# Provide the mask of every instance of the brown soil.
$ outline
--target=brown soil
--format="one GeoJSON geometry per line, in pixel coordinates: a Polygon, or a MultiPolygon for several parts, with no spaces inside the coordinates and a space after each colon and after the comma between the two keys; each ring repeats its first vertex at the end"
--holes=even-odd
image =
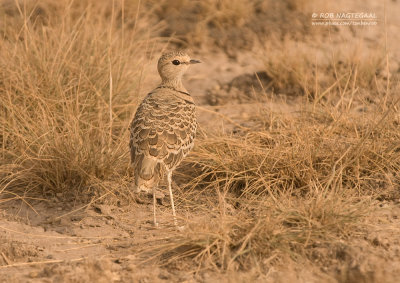
{"type": "MultiPolygon", "coordinates": [[[[158,266],[156,258],[152,259],[140,253],[143,244],[153,239],[160,239],[172,233],[180,233],[169,225],[171,218],[168,198],[163,205],[159,205],[160,228],[154,228],[151,223],[152,215],[151,199],[142,195],[143,204],[118,205],[102,204],[92,205],[74,212],[75,207],[67,209],[65,202],[55,201],[49,204],[39,203],[30,203],[36,210],[18,202],[3,204],[0,224],[0,237],[2,244],[0,248],[0,277],[2,282],[172,282],[241,282],[249,280],[264,282],[332,282],[397,282],[400,266],[400,240],[398,236],[400,229],[400,202],[383,202],[379,211],[372,213],[368,220],[370,225],[369,231],[358,231],[362,237],[350,240],[350,244],[337,245],[335,250],[329,249],[322,243],[312,249],[312,257],[314,264],[298,262],[287,259],[269,270],[267,274],[261,276],[251,270],[245,273],[231,271],[225,274],[200,269],[195,273],[196,265],[189,260],[183,261],[167,268],[158,266]]],[[[186,209],[185,221],[200,217],[186,209]]],[[[182,199],[178,199],[178,212],[183,215],[182,199]]]]}

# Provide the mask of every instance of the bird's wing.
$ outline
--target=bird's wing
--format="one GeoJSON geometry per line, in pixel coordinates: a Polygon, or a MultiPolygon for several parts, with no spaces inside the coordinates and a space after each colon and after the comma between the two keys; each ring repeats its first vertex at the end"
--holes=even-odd
{"type": "Polygon", "coordinates": [[[167,96],[163,97],[153,97],[150,93],[139,107],[131,124],[130,130],[131,134],[130,146],[132,163],[138,162],[138,155],[143,155],[157,160],[164,163],[170,169],[175,168],[192,147],[197,125],[195,117],[195,106],[184,101],[175,99],[171,99],[167,96]]]}

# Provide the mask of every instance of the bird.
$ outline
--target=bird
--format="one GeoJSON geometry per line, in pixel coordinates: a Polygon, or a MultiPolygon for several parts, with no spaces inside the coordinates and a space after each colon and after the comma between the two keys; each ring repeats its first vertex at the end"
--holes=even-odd
{"type": "Polygon", "coordinates": [[[130,126],[130,148],[131,160],[134,170],[134,180],[133,191],[137,193],[144,191],[153,194],[153,220],[154,226],[158,226],[156,215],[156,194],[159,183],[166,172],[174,223],[177,227],[177,222],[172,190],[172,173],[193,147],[197,129],[196,108],[193,98],[182,84],[182,77],[190,65],[201,63],[201,61],[193,59],[184,51],[171,51],[165,53],[159,58],[157,66],[158,72],[161,78],[161,83],[145,97],[138,107],[130,126]]]}

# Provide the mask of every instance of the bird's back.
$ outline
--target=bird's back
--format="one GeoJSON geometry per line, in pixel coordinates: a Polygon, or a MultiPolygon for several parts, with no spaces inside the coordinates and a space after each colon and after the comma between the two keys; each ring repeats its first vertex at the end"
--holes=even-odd
{"type": "Polygon", "coordinates": [[[190,150],[193,146],[197,125],[195,114],[195,106],[193,100],[188,93],[164,87],[159,87],[147,95],[143,102],[139,105],[134,118],[130,126],[130,141],[131,161],[135,169],[135,183],[136,191],[144,190],[149,191],[152,187],[157,185],[164,169],[168,170],[174,170],[190,150]]]}

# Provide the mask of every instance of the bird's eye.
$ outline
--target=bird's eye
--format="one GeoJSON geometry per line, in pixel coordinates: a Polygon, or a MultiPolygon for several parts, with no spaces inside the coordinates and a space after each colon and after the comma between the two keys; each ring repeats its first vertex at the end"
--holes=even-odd
{"type": "Polygon", "coordinates": [[[181,62],[178,60],[174,60],[171,62],[175,65],[180,65],[181,62]]]}

